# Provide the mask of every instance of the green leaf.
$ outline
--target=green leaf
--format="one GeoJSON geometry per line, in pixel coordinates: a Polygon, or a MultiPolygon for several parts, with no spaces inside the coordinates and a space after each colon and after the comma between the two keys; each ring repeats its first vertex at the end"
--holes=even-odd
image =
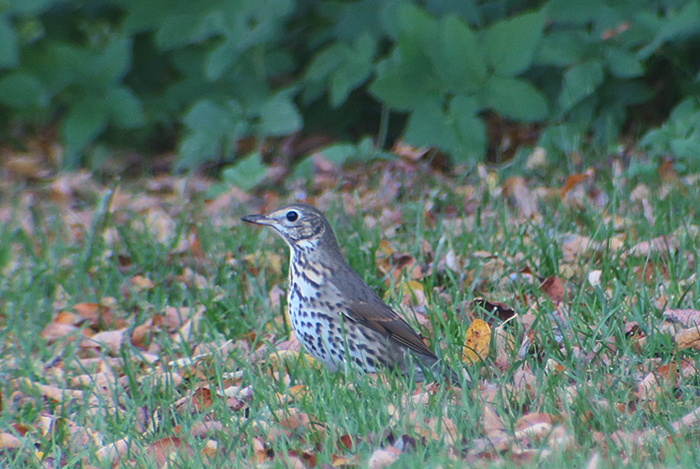
{"type": "Polygon", "coordinates": [[[343,43],[335,43],[316,54],[307,68],[305,75],[306,79],[314,81],[321,81],[326,80],[329,75],[339,68],[343,61],[347,57],[347,53],[348,46],[343,43]]]}
{"type": "Polygon", "coordinates": [[[205,67],[205,73],[208,80],[213,81],[220,79],[222,76],[232,65],[238,58],[240,54],[240,50],[237,44],[233,41],[229,40],[214,48],[207,56],[205,67]]]}
{"type": "Polygon", "coordinates": [[[680,158],[698,158],[699,152],[692,153],[694,148],[700,145],[700,104],[697,97],[693,96],[685,99],[673,109],[667,121],[662,126],[648,132],[640,141],[640,146],[647,148],[653,155],[661,155],[671,153],[680,158]]]}
{"type": "Polygon", "coordinates": [[[461,95],[457,95],[452,100],[450,104],[450,116],[453,121],[456,139],[454,143],[455,147],[452,153],[458,161],[465,162],[471,162],[478,159],[482,159],[486,149],[486,129],[484,123],[478,118],[477,114],[479,107],[475,99],[461,95]]]}
{"type": "Polygon", "coordinates": [[[447,127],[447,117],[439,105],[432,103],[427,103],[413,110],[410,116],[404,135],[404,139],[409,143],[418,147],[427,146],[438,146],[445,143],[450,131],[447,127]]]}
{"type": "Polygon", "coordinates": [[[353,48],[347,48],[345,59],[341,63],[337,69],[332,75],[330,85],[330,102],[332,107],[336,108],[343,104],[351,91],[366,81],[370,75],[373,68],[373,60],[376,49],[376,42],[370,35],[362,35],[356,41],[353,48]]]}
{"type": "Polygon", "coordinates": [[[17,109],[35,106],[46,107],[50,101],[48,91],[40,81],[30,74],[21,72],[15,72],[3,76],[0,80],[0,103],[17,109]]]}
{"type": "Polygon", "coordinates": [[[683,127],[696,126],[700,126],[700,122],[697,121],[699,111],[700,113],[700,108],[697,97],[693,96],[685,99],[673,109],[669,117],[669,122],[683,127]]]}
{"type": "Polygon", "coordinates": [[[19,60],[19,49],[16,36],[8,14],[2,14],[0,17],[0,68],[10,68],[16,66],[19,60]]]}
{"type": "Polygon", "coordinates": [[[637,59],[636,55],[617,47],[610,46],[605,48],[603,51],[605,62],[607,68],[613,76],[620,78],[631,78],[641,76],[644,72],[643,67],[639,59],[637,59]]]}
{"type": "Polygon", "coordinates": [[[136,128],[144,125],[144,119],[142,103],[130,89],[121,87],[111,88],[107,91],[106,101],[112,122],[118,127],[126,129],[136,128]]]}
{"type": "Polygon", "coordinates": [[[338,166],[342,166],[347,160],[354,157],[359,152],[355,145],[344,143],[339,144],[333,144],[323,148],[318,151],[323,157],[338,166]]]}
{"type": "Polygon", "coordinates": [[[178,159],[174,170],[190,169],[196,167],[207,161],[218,158],[230,150],[228,142],[232,142],[249,130],[242,110],[236,101],[231,101],[223,106],[218,106],[208,100],[199,100],[189,111],[183,119],[188,131],[178,147],[178,159]]]}
{"type": "Polygon", "coordinates": [[[67,147],[65,163],[69,166],[74,166],[77,162],[78,153],[89,143],[103,132],[106,127],[108,114],[103,101],[92,96],[87,96],[75,104],[70,110],[67,116],[61,123],[61,136],[67,147]]]}
{"type": "Polygon", "coordinates": [[[200,100],[194,105],[186,115],[184,119],[185,125],[192,130],[204,132],[211,135],[222,136],[226,135],[233,126],[233,122],[229,114],[225,110],[208,100],[200,100]]]}
{"type": "Polygon", "coordinates": [[[377,66],[375,79],[368,89],[372,95],[391,109],[403,111],[408,111],[433,102],[441,102],[443,98],[443,92],[435,76],[424,72],[415,75],[410,68],[404,66],[400,52],[396,51],[388,58],[381,62],[377,66]]]}
{"type": "Polygon", "coordinates": [[[487,83],[484,90],[486,104],[501,116],[518,121],[531,122],[543,120],[548,116],[548,108],[546,99],[537,88],[527,81],[523,79],[496,76],[492,76],[487,83]]]}
{"type": "Polygon", "coordinates": [[[91,60],[90,67],[91,75],[95,77],[101,84],[108,84],[119,83],[131,68],[131,60],[132,42],[130,38],[123,37],[114,39],[95,59],[91,60]]]}
{"type": "Polygon", "coordinates": [[[548,151],[557,151],[566,154],[579,150],[579,146],[581,141],[581,130],[576,126],[572,124],[562,124],[545,128],[540,134],[537,145],[542,147],[548,151]]]}
{"type": "Polygon", "coordinates": [[[539,46],[536,50],[534,60],[536,64],[543,65],[553,65],[559,67],[566,67],[580,60],[587,55],[591,46],[591,40],[590,33],[582,29],[566,29],[568,30],[557,31],[547,34],[541,39],[539,46]]]}
{"type": "Polygon", "coordinates": [[[485,127],[476,114],[479,109],[475,100],[458,94],[451,102],[449,111],[445,113],[440,106],[433,104],[425,104],[411,113],[404,137],[408,143],[418,146],[431,146],[436,147],[450,154],[457,160],[463,162],[468,162],[482,157],[485,150],[485,127]]]}
{"type": "Polygon", "coordinates": [[[405,3],[400,6],[398,11],[400,32],[398,41],[401,46],[401,55],[404,64],[415,67],[423,67],[428,61],[428,55],[438,43],[439,31],[439,26],[437,20],[432,16],[417,6],[411,3],[405,3]]]}
{"type": "Polygon", "coordinates": [[[568,23],[578,25],[584,25],[596,19],[600,12],[605,6],[604,0],[551,0],[545,4],[544,12],[552,21],[568,23]]]}
{"type": "Polygon", "coordinates": [[[9,11],[18,16],[38,16],[39,14],[55,5],[54,0],[24,0],[20,1],[9,1],[10,8],[9,11]]]}
{"type": "Polygon", "coordinates": [[[490,64],[493,69],[497,74],[505,76],[515,76],[527,70],[531,63],[536,49],[541,37],[544,24],[543,14],[537,13],[528,13],[495,23],[487,32],[485,45],[490,64]]]}
{"type": "Polygon", "coordinates": [[[310,156],[306,156],[300,161],[294,165],[291,176],[294,179],[312,180],[311,179],[314,173],[314,166],[312,158],[310,156]]]}
{"type": "Polygon", "coordinates": [[[698,160],[700,153],[700,132],[696,131],[694,134],[688,138],[684,138],[674,139],[670,141],[670,148],[673,155],[679,159],[698,160]]]}
{"type": "Polygon", "coordinates": [[[302,125],[302,118],[290,96],[292,90],[284,90],[277,93],[263,105],[260,111],[261,125],[260,129],[262,134],[274,136],[284,136],[295,132],[301,129],[302,125]]]}
{"type": "Polygon", "coordinates": [[[223,169],[222,176],[225,181],[236,186],[245,191],[250,190],[258,184],[265,178],[267,171],[267,167],[262,163],[260,154],[255,152],[246,156],[233,165],[223,169]]]}
{"type": "Polygon", "coordinates": [[[440,46],[433,51],[430,56],[436,71],[446,86],[454,93],[468,93],[476,91],[485,81],[487,72],[481,49],[474,34],[464,21],[454,16],[449,16],[443,20],[440,30],[441,34],[440,46]]]}
{"type": "Polygon", "coordinates": [[[602,82],[604,77],[603,68],[601,63],[597,61],[589,61],[571,67],[565,72],[562,89],[558,101],[559,106],[563,112],[571,109],[576,104],[586,97],[592,94],[602,82]]]}
{"type": "Polygon", "coordinates": [[[682,41],[688,36],[697,34],[700,29],[700,2],[696,1],[688,1],[680,12],[670,9],[667,18],[664,18],[663,23],[655,38],[648,44],[638,52],[637,57],[643,60],[650,56],[667,41],[682,41]]]}
{"type": "Polygon", "coordinates": [[[205,162],[219,158],[221,156],[222,138],[219,136],[215,136],[202,132],[191,132],[181,140],[178,149],[178,158],[174,167],[174,171],[178,172],[187,169],[193,169],[205,162]]]}
{"type": "Polygon", "coordinates": [[[610,148],[614,146],[618,140],[619,133],[623,125],[627,118],[627,113],[624,107],[612,105],[608,105],[598,114],[592,124],[592,128],[594,137],[594,143],[600,147],[605,148],[610,148]]]}

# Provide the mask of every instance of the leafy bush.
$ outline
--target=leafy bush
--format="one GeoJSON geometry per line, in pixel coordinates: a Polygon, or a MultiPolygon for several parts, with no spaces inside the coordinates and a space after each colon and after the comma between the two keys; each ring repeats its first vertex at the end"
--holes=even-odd
{"type": "MultiPolygon", "coordinates": [[[[386,130],[388,116],[406,116],[401,138],[414,145],[437,147],[463,163],[483,159],[489,141],[486,116],[493,115],[517,123],[538,123],[540,146],[566,152],[589,137],[603,149],[613,144],[630,121],[644,128],[631,111],[653,99],[668,98],[663,107],[668,110],[684,97],[698,93],[700,6],[699,0],[562,0],[509,2],[374,0],[337,1],[285,0],[204,0],[195,4],[181,0],[114,0],[90,1],[35,0],[9,3],[0,15],[0,113],[7,129],[40,127],[58,124],[68,166],[76,166],[98,139],[147,148],[154,135],[165,133],[177,137],[178,169],[197,167],[208,160],[231,161],[243,151],[236,143],[248,136],[258,142],[246,162],[259,161],[266,140],[310,129],[310,124],[346,136],[369,119],[369,128],[386,130]]],[[[644,142],[657,147],[660,137],[649,136],[644,142]]]]}
{"type": "Polygon", "coordinates": [[[674,109],[666,123],[662,127],[649,131],[640,142],[642,146],[647,148],[653,156],[667,157],[674,156],[677,161],[684,166],[678,169],[683,172],[689,171],[696,172],[700,170],[700,103],[696,95],[685,99],[674,109]]]}

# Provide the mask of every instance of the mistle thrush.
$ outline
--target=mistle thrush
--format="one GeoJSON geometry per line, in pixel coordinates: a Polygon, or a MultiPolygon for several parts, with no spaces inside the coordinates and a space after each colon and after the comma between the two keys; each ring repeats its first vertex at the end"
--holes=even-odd
{"type": "Polygon", "coordinates": [[[265,215],[248,215],[241,219],[246,222],[273,227],[290,247],[288,298],[288,313],[294,332],[308,353],[332,371],[345,368],[345,362],[349,359],[354,367],[370,373],[383,368],[397,368],[402,375],[409,375],[411,366],[416,381],[424,381],[424,368],[437,378],[442,375],[457,385],[459,377],[445,365],[441,369],[436,355],[426,346],[421,337],[407,322],[387,305],[351,268],[343,258],[331,226],[319,210],[307,204],[293,204],[265,215]]]}

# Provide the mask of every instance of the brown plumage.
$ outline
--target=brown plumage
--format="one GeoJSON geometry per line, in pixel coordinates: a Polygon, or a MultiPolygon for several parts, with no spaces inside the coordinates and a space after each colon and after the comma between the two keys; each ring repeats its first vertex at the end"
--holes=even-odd
{"type": "MultiPolygon", "coordinates": [[[[290,247],[288,299],[290,321],[295,333],[308,353],[334,371],[344,367],[348,357],[354,366],[366,372],[374,372],[378,369],[396,367],[404,374],[409,374],[411,364],[416,382],[424,379],[423,368],[428,369],[437,377],[441,374],[437,356],[426,346],[421,337],[407,322],[387,305],[350,267],[342,256],[332,229],[322,213],[312,206],[304,204],[292,204],[265,215],[251,215],[241,218],[246,222],[273,227],[290,247]]],[[[444,376],[457,385],[459,379],[453,371],[444,366],[444,376]]]]}

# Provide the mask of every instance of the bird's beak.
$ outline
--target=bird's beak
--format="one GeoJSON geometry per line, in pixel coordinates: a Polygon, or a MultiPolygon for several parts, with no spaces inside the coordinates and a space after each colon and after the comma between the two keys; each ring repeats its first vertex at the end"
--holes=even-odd
{"type": "Polygon", "coordinates": [[[265,215],[259,214],[261,215],[248,215],[241,218],[241,220],[245,222],[250,223],[261,225],[271,225],[275,222],[265,215]]]}

